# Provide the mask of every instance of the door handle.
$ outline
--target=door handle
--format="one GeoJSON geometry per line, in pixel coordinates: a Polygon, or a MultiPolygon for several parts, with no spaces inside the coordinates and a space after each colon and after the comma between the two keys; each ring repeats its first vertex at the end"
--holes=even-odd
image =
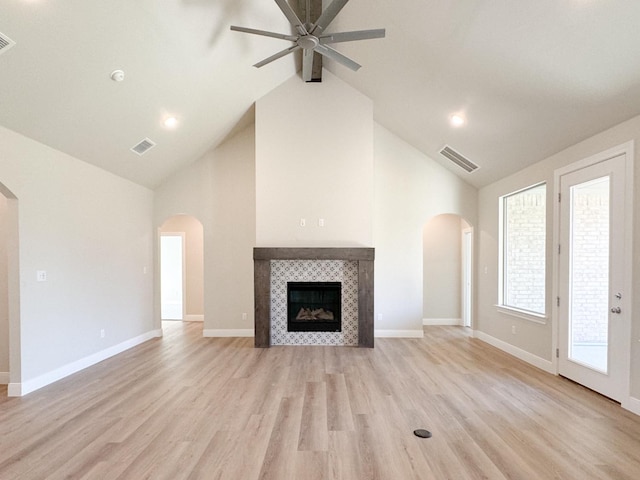
{"type": "Polygon", "coordinates": [[[610,309],[611,313],[620,314],[621,312],[621,308],[619,307],[613,307],[610,309]]]}

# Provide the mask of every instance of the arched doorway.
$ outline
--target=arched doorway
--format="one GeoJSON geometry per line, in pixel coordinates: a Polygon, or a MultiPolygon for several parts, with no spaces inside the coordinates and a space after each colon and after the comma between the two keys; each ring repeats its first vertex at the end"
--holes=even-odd
{"type": "Polygon", "coordinates": [[[19,395],[19,391],[12,393],[11,384],[19,385],[21,373],[20,360],[19,272],[18,241],[18,200],[12,192],[0,183],[0,384],[9,384],[8,395],[19,395]]]}
{"type": "Polygon", "coordinates": [[[198,219],[189,215],[176,215],[167,219],[159,228],[160,300],[160,315],[162,321],[192,321],[203,322],[204,318],[204,244],[203,225],[198,219]]]}
{"type": "Polygon", "coordinates": [[[456,214],[443,214],[434,217],[426,223],[423,229],[423,325],[462,325],[471,327],[472,323],[473,255],[473,229],[465,219],[456,214]]]}

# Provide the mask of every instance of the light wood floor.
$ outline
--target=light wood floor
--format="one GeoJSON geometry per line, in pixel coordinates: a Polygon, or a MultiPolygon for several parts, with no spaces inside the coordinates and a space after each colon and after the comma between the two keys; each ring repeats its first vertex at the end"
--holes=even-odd
{"type": "Polygon", "coordinates": [[[425,327],[425,339],[376,339],[375,350],[344,347],[294,347],[252,348],[252,339],[201,339],[201,324],[169,323],[164,338],[151,341],[23,398],[6,398],[6,386],[0,393],[0,479],[47,479],[70,478],[105,479],[305,479],[491,479],[617,479],[640,479],[640,419],[611,401],[566,380],[546,374],[468,336],[467,330],[457,327],[425,327]],[[412,432],[419,427],[433,431],[432,439],[418,439],[412,432]]]}

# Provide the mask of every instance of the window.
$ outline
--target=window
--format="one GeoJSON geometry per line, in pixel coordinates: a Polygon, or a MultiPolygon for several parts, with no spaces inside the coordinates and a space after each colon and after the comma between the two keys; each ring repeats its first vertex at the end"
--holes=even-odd
{"type": "Polygon", "coordinates": [[[546,184],[539,184],[502,197],[500,203],[501,230],[500,234],[501,244],[500,306],[518,310],[538,316],[545,316],[545,271],[546,267],[545,256],[546,226],[546,184]]]}

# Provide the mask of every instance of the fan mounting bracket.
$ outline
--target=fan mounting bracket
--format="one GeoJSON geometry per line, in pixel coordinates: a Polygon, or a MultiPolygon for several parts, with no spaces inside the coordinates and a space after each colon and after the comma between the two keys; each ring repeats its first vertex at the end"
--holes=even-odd
{"type": "Polygon", "coordinates": [[[315,49],[320,43],[318,38],[312,35],[304,35],[299,37],[297,41],[297,45],[304,49],[315,49]]]}

